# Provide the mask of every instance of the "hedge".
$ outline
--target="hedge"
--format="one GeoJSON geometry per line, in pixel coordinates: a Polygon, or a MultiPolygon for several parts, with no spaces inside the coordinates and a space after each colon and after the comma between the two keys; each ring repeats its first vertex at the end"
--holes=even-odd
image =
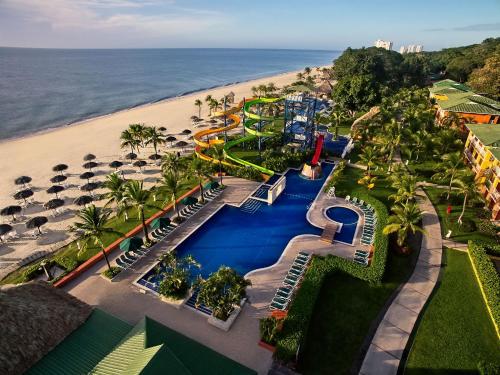
{"type": "Polygon", "coordinates": [[[487,245],[469,240],[468,244],[469,256],[473,265],[482,288],[483,293],[494,324],[497,331],[497,335],[499,334],[500,318],[500,278],[494,267],[493,263],[487,254],[488,250],[491,251],[491,245],[487,245]]]}
{"type": "Polygon", "coordinates": [[[343,272],[360,279],[375,284],[381,283],[385,271],[388,249],[388,238],[382,232],[388,218],[388,211],[383,203],[366,193],[357,192],[356,196],[373,206],[377,215],[377,223],[374,241],[374,253],[370,267],[364,267],[350,260],[332,255],[321,257],[315,256],[305,275],[301,285],[295,297],[284,322],[283,329],[278,335],[275,355],[279,359],[287,362],[294,359],[307,335],[309,324],[323,281],[326,276],[335,272],[343,272]]]}

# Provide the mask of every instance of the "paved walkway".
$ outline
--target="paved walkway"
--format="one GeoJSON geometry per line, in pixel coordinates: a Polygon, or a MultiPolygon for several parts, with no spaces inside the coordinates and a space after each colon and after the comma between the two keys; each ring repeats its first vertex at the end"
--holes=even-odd
{"type": "Polygon", "coordinates": [[[468,251],[468,244],[454,241],[450,239],[448,239],[442,238],[443,246],[461,251],[468,251]]]}
{"type": "Polygon", "coordinates": [[[396,375],[403,353],[416,322],[435,286],[438,279],[441,267],[443,241],[441,237],[441,230],[438,216],[431,202],[423,191],[419,189],[422,196],[417,199],[420,209],[424,211],[422,223],[428,235],[423,236],[419,257],[413,273],[408,281],[402,288],[388,309],[377,329],[363,361],[360,374],[367,375],[396,375]]]}

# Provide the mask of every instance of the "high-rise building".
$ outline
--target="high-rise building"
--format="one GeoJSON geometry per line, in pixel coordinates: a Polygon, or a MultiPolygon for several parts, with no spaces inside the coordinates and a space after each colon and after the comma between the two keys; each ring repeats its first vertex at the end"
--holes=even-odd
{"type": "Polygon", "coordinates": [[[416,45],[410,44],[412,45],[405,46],[401,46],[399,51],[401,54],[410,53],[418,53],[423,51],[423,46],[421,45],[416,45]]]}
{"type": "Polygon", "coordinates": [[[378,39],[374,42],[374,46],[379,48],[383,48],[387,50],[392,50],[393,42],[391,41],[386,41],[378,39]]]}

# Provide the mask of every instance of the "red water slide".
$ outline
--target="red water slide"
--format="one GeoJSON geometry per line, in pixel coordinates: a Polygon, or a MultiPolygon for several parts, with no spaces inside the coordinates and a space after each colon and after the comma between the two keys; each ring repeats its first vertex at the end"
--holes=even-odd
{"type": "Polygon", "coordinates": [[[311,162],[312,167],[313,166],[317,165],[320,157],[324,141],[324,135],[319,135],[317,139],[315,152],[311,162]]]}

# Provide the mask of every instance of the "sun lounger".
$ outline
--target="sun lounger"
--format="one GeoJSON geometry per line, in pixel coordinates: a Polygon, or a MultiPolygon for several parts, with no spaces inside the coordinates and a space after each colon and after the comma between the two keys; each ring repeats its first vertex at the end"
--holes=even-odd
{"type": "Polygon", "coordinates": [[[286,278],[285,278],[283,282],[284,285],[286,286],[295,287],[298,283],[298,281],[297,280],[293,280],[286,278]]]}
{"type": "Polygon", "coordinates": [[[122,254],[118,259],[119,259],[123,262],[129,266],[133,264],[134,262],[126,257],[126,256],[122,254]]]}
{"type": "Polygon", "coordinates": [[[301,256],[303,256],[309,258],[311,257],[311,254],[303,251],[299,251],[298,255],[299,254],[301,256]]]}
{"type": "Polygon", "coordinates": [[[288,302],[284,304],[282,304],[275,302],[271,302],[270,306],[270,310],[286,310],[287,306],[288,306],[288,302]]]}
{"type": "Polygon", "coordinates": [[[306,266],[308,262],[300,259],[295,259],[293,263],[301,266],[306,266]]]}
{"type": "Polygon", "coordinates": [[[354,260],[353,261],[358,264],[365,266],[368,266],[368,259],[364,258],[362,259],[358,258],[354,258],[354,260]]]}
{"type": "Polygon", "coordinates": [[[129,266],[129,264],[128,264],[121,259],[122,258],[117,258],[116,261],[117,266],[122,269],[124,270],[128,268],[129,266]]]}
{"type": "Polygon", "coordinates": [[[287,273],[298,277],[302,276],[303,272],[304,271],[300,271],[295,269],[290,269],[287,273]]]}

